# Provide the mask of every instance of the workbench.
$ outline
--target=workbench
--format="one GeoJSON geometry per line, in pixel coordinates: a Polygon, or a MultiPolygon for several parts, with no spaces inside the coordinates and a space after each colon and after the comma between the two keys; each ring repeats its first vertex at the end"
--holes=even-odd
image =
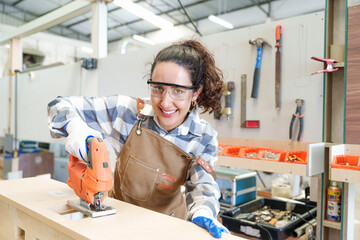
{"type": "MultiPolygon", "coordinates": [[[[117,209],[117,214],[96,218],[91,218],[87,217],[74,220],[65,216],[73,216],[73,212],[71,208],[67,206],[67,200],[75,200],[77,198],[72,189],[62,182],[50,179],[37,177],[12,180],[0,181],[0,239],[35,239],[39,240],[48,239],[55,239],[67,240],[74,239],[78,240],[85,239],[154,239],[158,240],[165,239],[170,239],[174,240],[179,239],[214,239],[206,230],[201,228],[190,222],[182,220],[162,214],[120,201],[111,198],[107,198],[105,204],[113,207],[117,209]]],[[[222,239],[244,239],[228,234],[223,234],[222,239]]]]}

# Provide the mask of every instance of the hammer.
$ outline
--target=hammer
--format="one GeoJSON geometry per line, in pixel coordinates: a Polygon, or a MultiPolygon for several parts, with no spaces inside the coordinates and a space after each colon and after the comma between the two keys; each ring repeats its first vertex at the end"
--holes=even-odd
{"type": "Polygon", "coordinates": [[[257,98],[258,94],[259,83],[260,77],[260,71],[261,63],[262,49],[264,44],[270,46],[272,46],[265,41],[265,40],[261,38],[258,38],[254,40],[249,40],[249,43],[256,46],[257,48],[257,55],[255,68],[254,73],[252,90],[251,97],[253,98],[257,98]]]}

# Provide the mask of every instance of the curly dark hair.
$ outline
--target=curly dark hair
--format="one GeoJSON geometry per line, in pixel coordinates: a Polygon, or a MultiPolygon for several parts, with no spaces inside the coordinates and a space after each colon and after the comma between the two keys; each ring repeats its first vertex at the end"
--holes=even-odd
{"type": "Polygon", "coordinates": [[[210,114],[214,111],[221,110],[221,101],[223,81],[222,82],[223,75],[221,70],[215,66],[215,61],[213,55],[199,42],[195,40],[188,40],[186,41],[178,42],[160,51],[155,58],[151,66],[151,74],[152,76],[156,64],[160,62],[173,62],[183,67],[189,71],[192,83],[197,91],[202,85],[204,88],[197,99],[197,105],[203,109],[205,114],[208,110],[210,114]]]}

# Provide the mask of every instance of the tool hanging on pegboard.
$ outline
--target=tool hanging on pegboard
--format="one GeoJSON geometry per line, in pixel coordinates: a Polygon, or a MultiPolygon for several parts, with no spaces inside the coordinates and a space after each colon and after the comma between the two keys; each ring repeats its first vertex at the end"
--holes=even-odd
{"type": "Polygon", "coordinates": [[[262,55],[263,45],[267,45],[271,47],[271,45],[261,38],[258,38],[254,40],[249,40],[249,43],[256,46],[257,48],[257,54],[255,68],[254,73],[252,90],[251,97],[253,98],[257,98],[258,94],[259,85],[260,79],[260,75],[261,59],[262,55]]]}
{"type": "Polygon", "coordinates": [[[240,127],[243,128],[259,128],[260,126],[260,121],[258,120],[246,120],[246,105],[247,93],[246,95],[247,90],[246,83],[247,79],[246,74],[242,74],[241,77],[241,118],[240,116],[241,123],[240,127]]]}
{"type": "Polygon", "coordinates": [[[276,64],[275,71],[276,69],[275,80],[275,106],[278,111],[280,108],[280,94],[281,74],[281,64],[282,44],[282,27],[279,23],[276,28],[276,43],[275,48],[277,49],[276,52],[275,61],[276,59],[276,64]]]}
{"type": "MultiPolygon", "coordinates": [[[[295,114],[294,112],[290,123],[289,135],[289,139],[292,140],[294,135],[294,124],[296,119],[298,118],[299,120],[299,130],[297,138],[297,141],[300,141],[302,137],[304,121],[302,113],[302,108],[304,104],[304,100],[302,99],[297,99],[295,100],[296,104],[297,104],[295,114]]],[[[296,136],[295,137],[296,139],[296,136]]]]}
{"type": "Polygon", "coordinates": [[[223,95],[225,99],[225,107],[220,111],[215,111],[214,114],[214,118],[220,121],[221,115],[225,114],[227,117],[227,121],[230,121],[230,117],[232,114],[232,102],[231,97],[232,99],[232,93],[235,88],[235,83],[232,81],[228,81],[223,84],[223,95]]]}

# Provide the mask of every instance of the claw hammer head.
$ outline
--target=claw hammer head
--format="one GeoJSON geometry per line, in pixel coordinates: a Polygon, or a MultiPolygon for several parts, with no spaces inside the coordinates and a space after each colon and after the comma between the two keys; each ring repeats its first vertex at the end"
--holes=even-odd
{"type": "Polygon", "coordinates": [[[262,47],[264,44],[270,46],[271,48],[271,45],[263,39],[261,38],[256,38],[258,39],[250,40],[249,39],[249,44],[256,45],[254,46],[260,47],[258,46],[262,47]]]}

